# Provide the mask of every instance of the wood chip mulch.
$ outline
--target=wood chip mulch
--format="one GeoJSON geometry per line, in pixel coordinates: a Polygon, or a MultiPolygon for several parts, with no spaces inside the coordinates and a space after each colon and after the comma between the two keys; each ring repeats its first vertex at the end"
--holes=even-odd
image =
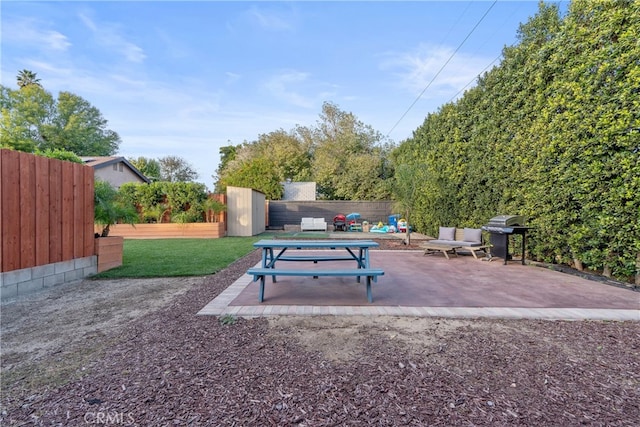
{"type": "Polygon", "coordinates": [[[117,333],[119,337],[112,346],[85,367],[85,374],[56,388],[2,396],[4,410],[0,417],[1,425],[76,425],[99,424],[149,426],[496,426],[509,425],[534,426],[637,426],[640,419],[640,330],[638,322],[502,320],[466,320],[423,346],[413,346],[370,330],[364,341],[365,350],[348,360],[331,360],[319,349],[310,349],[299,343],[290,327],[273,327],[267,319],[222,319],[194,314],[259,260],[259,253],[254,252],[174,300],[169,306],[138,319],[117,333]]]}

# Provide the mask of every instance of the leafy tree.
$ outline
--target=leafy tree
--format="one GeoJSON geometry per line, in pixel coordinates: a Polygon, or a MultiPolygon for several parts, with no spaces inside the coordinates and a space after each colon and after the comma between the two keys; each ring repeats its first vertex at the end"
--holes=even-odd
{"type": "Polygon", "coordinates": [[[281,182],[280,176],[273,167],[273,163],[264,157],[252,157],[240,163],[223,179],[222,183],[224,187],[231,186],[250,188],[260,191],[265,194],[267,199],[276,200],[281,199],[284,191],[281,182]]]}
{"type": "Polygon", "coordinates": [[[34,153],[38,148],[53,148],[51,147],[42,147],[46,141],[42,133],[42,128],[51,122],[55,107],[55,103],[51,95],[39,86],[35,85],[27,85],[18,90],[14,90],[1,86],[1,106],[2,104],[0,127],[0,143],[2,147],[10,148],[21,151],[34,153]]]}
{"type": "Polygon", "coordinates": [[[227,169],[230,162],[236,158],[237,151],[243,146],[241,145],[228,145],[220,148],[219,152],[220,156],[220,161],[218,167],[216,171],[216,175],[212,177],[214,180],[214,184],[215,192],[219,194],[226,192],[226,188],[224,185],[222,177],[227,173],[227,169]]]}
{"type": "Polygon", "coordinates": [[[380,199],[388,198],[389,194],[381,194],[385,188],[383,181],[388,178],[386,166],[386,159],[389,153],[389,147],[383,144],[384,140],[381,134],[369,126],[362,123],[353,114],[342,111],[335,105],[330,103],[325,103],[316,130],[301,130],[311,141],[310,145],[313,152],[312,168],[313,178],[317,183],[318,190],[322,198],[343,200],[370,199],[373,191],[380,199]]]}
{"type": "Polygon", "coordinates": [[[160,163],[155,159],[147,158],[142,156],[137,158],[129,158],[128,161],[140,171],[144,175],[152,181],[156,181],[160,180],[160,163]]]}
{"type": "Polygon", "coordinates": [[[27,152],[34,152],[38,150],[61,150],[70,151],[79,156],[110,156],[117,152],[120,142],[120,138],[117,133],[107,128],[107,122],[102,116],[99,110],[82,98],[69,92],[60,92],[56,101],[52,95],[26,76],[19,90],[13,90],[2,86],[0,104],[2,108],[0,122],[0,144],[5,147],[27,152]]]}
{"type": "Polygon", "coordinates": [[[198,178],[198,174],[193,167],[183,158],[176,156],[166,156],[157,160],[160,166],[160,180],[170,182],[191,182],[198,178]]]}
{"type": "Polygon", "coordinates": [[[221,148],[221,163],[217,172],[216,191],[223,192],[227,185],[248,186],[265,193],[268,198],[275,199],[282,197],[283,192],[281,183],[287,180],[298,181],[317,181],[320,197],[327,199],[368,200],[384,200],[390,197],[390,179],[394,173],[388,158],[392,147],[380,134],[358,120],[353,114],[344,112],[332,103],[324,103],[320,123],[315,128],[299,126],[288,132],[281,130],[261,135],[257,141],[246,142],[241,145],[221,148]]]}
{"type": "Polygon", "coordinates": [[[41,127],[42,136],[44,141],[40,144],[40,148],[58,148],[73,152],[80,156],[109,156],[117,152],[120,141],[118,134],[107,128],[107,122],[98,109],[82,98],[69,92],[59,92],[55,113],[50,123],[41,127]]]}
{"type": "Polygon", "coordinates": [[[281,183],[288,179],[296,181],[307,181],[310,176],[310,163],[308,147],[293,133],[287,133],[283,129],[269,133],[260,135],[257,141],[234,147],[228,147],[223,154],[225,167],[220,173],[219,183],[215,185],[217,189],[225,189],[227,185],[245,186],[251,183],[250,187],[264,193],[270,199],[281,199],[283,191],[281,183]]]}
{"type": "Polygon", "coordinates": [[[40,86],[40,80],[35,73],[29,70],[24,69],[19,72],[17,78],[17,83],[20,88],[23,88],[32,85],[40,86]]]}

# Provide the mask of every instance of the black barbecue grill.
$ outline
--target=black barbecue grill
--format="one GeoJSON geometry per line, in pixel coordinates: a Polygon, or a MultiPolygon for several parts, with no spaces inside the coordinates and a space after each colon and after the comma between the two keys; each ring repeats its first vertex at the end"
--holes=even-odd
{"type": "Polygon", "coordinates": [[[517,215],[500,215],[492,218],[487,225],[482,226],[482,230],[490,232],[491,255],[493,257],[503,258],[505,264],[512,259],[509,249],[509,236],[518,234],[522,236],[521,261],[524,266],[525,262],[525,237],[526,233],[531,227],[524,226],[524,217],[517,215]]]}

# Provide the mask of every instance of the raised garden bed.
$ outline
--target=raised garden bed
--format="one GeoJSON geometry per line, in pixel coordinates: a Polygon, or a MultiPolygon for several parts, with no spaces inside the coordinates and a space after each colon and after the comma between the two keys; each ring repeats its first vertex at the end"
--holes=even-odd
{"type": "Polygon", "coordinates": [[[137,224],[133,225],[123,224],[118,224],[110,226],[110,236],[121,236],[125,238],[136,239],[176,238],[218,238],[226,236],[226,227],[224,222],[218,222],[216,223],[188,223],[184,224],[176,223],[144,224],[137,224]]]}

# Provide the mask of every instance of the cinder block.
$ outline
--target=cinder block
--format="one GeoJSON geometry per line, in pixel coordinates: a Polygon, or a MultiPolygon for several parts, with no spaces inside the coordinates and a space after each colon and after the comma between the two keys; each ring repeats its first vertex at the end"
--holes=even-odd
{"type": "Polygon", "coordinates": [[[47,276],[44,280],[44,287],[48,287],[63,284],[65,280],[65,275],[64,273],[60,273],[51,276],[47,276]]]}
{"type": "Polygon", "coordinates": [[[67,260],[69,261],[64,261],[56,263],[55,264],[55,272],[56,274],[63,273],[74,270],[75,269],[74,260],[67,260]]]}
{"type": "Polygon", "coordinates": [[[4,286],[16,284],[23,282],[31,280],[32,276],[31,268],[27,268],[25,269],[20,269],[2,273],[3,275],[3,284],[4,286]]]}
{"type": "Polygon", "coordinates": [[[83,276],[86,277],[91,276],[97,274],[97,265],[93,265],[83,269],[83,276]]]}
{"type": "Polygon", "coordinates": [[[37,266],[32,268],[32,273],[31,277],[34,279],[39,278],[41,278],[55,274],[55,265],[53,264],[45,264],[47,265],[37,266]]]}
{"type": "Polygon", "coordinates": [[[64,273],[64,281],[66,282],[70,282],[80,280],[84,277],[83,274],[83,270],[79,269],[81,270],[75,270],[69,271],[64,273]]]}
{"type": "Polygon", "coordinates": [[[9,285],[0,287],[0,300],[4,301],[13,298],[17,297],[18,294],[17,289],[17,284],[11,284],[13,285],[9,285]]]}
{"type": "Polygon", "coordinates": [[[95,256],[91,256],[87,257],[79,258],[75,259],[75,269],[83,269],[92,265],[92,260],[95,256]]]}
{"type": "Polygon", "coordinates": [[[17,284],[18,295],[22,295],[35,292],[44,289],[44,283],[43,278],[37,278],[39,279],[34,279],[17,284]]]}

